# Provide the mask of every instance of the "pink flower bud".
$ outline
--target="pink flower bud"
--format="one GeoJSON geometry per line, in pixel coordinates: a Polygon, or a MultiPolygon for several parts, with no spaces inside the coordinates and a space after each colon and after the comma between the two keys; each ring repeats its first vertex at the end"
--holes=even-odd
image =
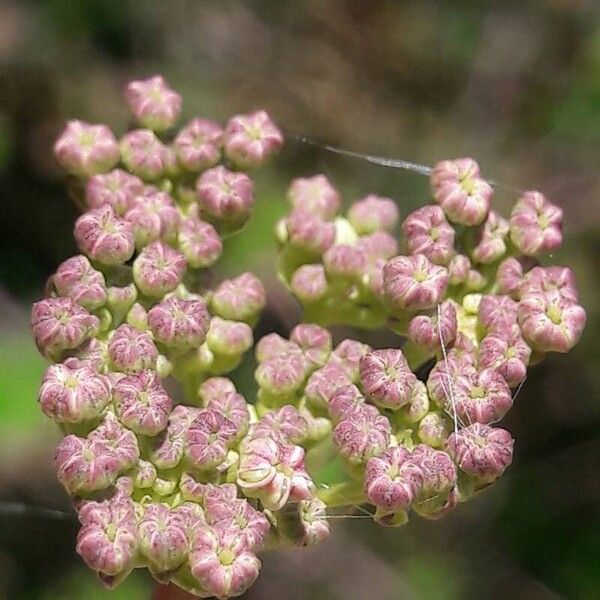
{"type": "Polygon", "coordinates": [[[109,401],[111,396],[110,384],[106,377],[95,372],[91,367],[85,366],[79,369],[72,369],[60,363],[49,367],[46,372],[40,388],[38,397],[42,411],[57,422],[77,423],[97,417],[109,401]]]}
{"type": "Polygon", "coordinates": [[[74,356],[70,357],[63,361],[63,364],[71,369],[79,369],[85,367],[95,372],[100,373],[106,369],[107,363],[107,343],[96,338],[92,338],[82,346],[74,352],[74,356]]]}
{"type": "Polygon", "coordinates": [[[293,180],[287,192],[288,201],[294,209],[298,209],[312,214],[326,221],[333,219],[336,215],[341,205],[341,196],[325,175],[321,174],[306,178],[298,178],[293,180]]]}
{"type": "Polygon", "coordinates": [[[257,362],[260,363],[275,357],[281,354],[285,354],[296,349],[294,344],[276,333],[271,333],[262,337],[258,342],[255,349],[255,354],[257,362]]]}
{"type": "Polygon", "coordinates": [[[241,226],[248,218],[254,204],[254,188],[252,180],[244,173],[230,171],[223,166],[218,166],[208,170],[201,174],[196,183],[196,190],[199,207],[212,219],[221,220],[231,222],[237,226],[241,226]]]}
{"type": "Polygon", "coordinates": [[[328,407],[331,418],[335,424],[345,419],[350,418],[355,414],[363,410],[365,403],[365,399],[360,390],[354,385],[348,385],[337,389],[332,396],[328,407]]]}
{"type": "Polygon", "coordinates": [[[129,375],[119,380],[115,385],[113,391],[114,402],[116,414],[124,425],[140,435],[154,436],[167,427],[168,418],[172,407],[172,402],[156,373],[149,371],[143,371],[142,373],[129,375]]]}
{"type": "Polygon", "coordinates": [[[389,260],[384,267],[384,288],[386,296],[393,308],[397,310],[415,310],[432,308],[439,303],[446,293],[449,277],[447,269],[441,266],[433,265],[426,256],[420,254],[413,256],[398,256],[389,260]]]}
{"type": "Polygon", "coordinates": [[[259,166],[265,162],[274,154],[279,151],[283,144],[283,135],[264,110],[259,110],[247,115],[235,115],[227,123],[224,134],[224,148],[227,158],[240,168],[251,168],[259,166]]]}
{"type": "Polygon", "coordinates": [[[83,308],[74,302],[71,298],[48,298],[35,303],[32,308],[31,319],[31,326],[36,345],[43,355],[50,358],[58,356],[62,351],[75,349],[82,345],[89,338],[96,335],[99,329],[100,321],[96,316],[91,315],[83,308]]]}
{"type": "Polygon", "coordinates": [[[484,275],[479,271],[475,269],[470,269],[467,275],[467,278],[465,283],[467,291],[476,292],[481,290],[486,286],[487,281],[484,275]]]}
{"type": "Polygon", "coordinates": [[[114,332],[108,344],[108,356],[112,369],[125,373],[134,373],[149,369],[153,369],[156,363],[158,353],[150,336],[146,332],[142,332],[127,324],[121,324],[114,332]]]}
{"type": "Polygon", "coordinates": [[[399,412],[407,423],[418,423],[428,412],[430,405],[426,386],[423,382],[416,380],[411,390],[408,403],[401,408],[399,412]]]}
{"type": "Polygon", "coordinates": [[[369,345],[350,339],[345,339],[339,343],[332,353],[328,364],[334,365],[341,369],[354,384],[359,380],[359,370],[360,360],[373,350],[369,345]]]}
{"type": "Polygon", "coordinates": [[[104,205],[99,208],[91,210],[79,217],[75,223],[74,234],[76,242],[83,253],[93,260],[108,265],[119,265],[130,259],[134,252],[135,248],[132,227],[130,223],[117,217],[110,205],[104,205]]]}
{"type": "Polygon", "coordinates": [[[364,483],[365,491],[369,502],[389,513],[406,510],[410,507],[421,487],[423,478],[421,470],[411,459],[410,452],[401,446],[389,449],[379,455],[369,458],[365,468],[364,483]]]}
{"type": "Polygon", "coordinates": [[[451,301],[443,301],[440,306],[441,319],[438,321],[438,315],[434,314],[433,316],[419,315],[413,318],[410,322],[408,332],[408,338],[413,342],[426,348],[429,352],[434,353],[441,349],[440,334],[445,348],[448,348],[452,346],[456,337],[457,329],[457,316],[455,304],[451,301]]]}
{"type": "Polygon", "coordinates": [[[153,445],[150,457],[154,465],[160,469],[171,469],[177,466],[181,460],[186,446],[186,435],[188,429],[199,413],[198,409],[192,407],[181,405],[176,405],[169,417],[167,429],[153,439],[153,445]]]}
{"type": "Polygon", "coordinates": [[[229,379],[225,377],[210,377],[200,384],[198,392],[198,395],[204,407],[207,407],[208,403],[214,401],[219,402],[222,397],[228,394],[236,394],[236,389],[234,383],[229,379]]]}
{"type": "Polygon", "coordinates": [[[313,369],[323,366],[328,359],[331,352],[332,344],[332,338],[330,332],[326,329],[317,325],[311,324],[299,324],[290,331],[290,341],[295,343],[299,346],[303,353],[305,358],[313,369]]]}
{"type": "Polygon", "coordinates": [[[506,430],[499,428],[493,428],[487,425],[479,423],[475,423],[449,436],[446,446],[446,450],[460,469],[466,473],[476,478],[479,483],[484,485],[492,482],[499,477],[512,462],[514,441],[511,436],[506,430]]]}
{"type": "Polygon", "coordinates": [[[247,323],[225,320],[218,317],[212,317],[206,339],[206,342],[210,350],[218,354],[231,355],[241,355],[252,347],[253,339],[253,335],[252,330],[247,323]]]}
{"type": "Polygon", "coordinates": [[[562,210],[548,201],[544,195],[539,192],[529,191],[523,194],[516,203],[511,211],[510,222],[510,237],[515,246],[524,254],[530,256],[542,252],[549,252],[559,247],[562,241],[562,210]]]}
{"type": "Polygon", "coordinates": [[[346,372],[336,365],[328,363],[323,367],[314,372],[309,378],[305,388],[305,395],[308,402],[316,408],[327,409],[330,401],[336,391],[340,388],[353,384],[346,372]]]}
{"type": "Polygon", "coordinates": [[[316,302],[325,296],[327,292],[327,283],[324,266],[317,264],[308,264],[300,266],[293,274],[290,281],[290,287],[295,296],[302,302],[307,303],[316,302]]]}
{"type": "Polygon", "coordinates": [[[488,335],[481,341],[478,349],[479,365],[484,368],[491,368],[500,373],[510,387],[513,388],[525,379],[527,367],[531,351],[518,332],[516,335],[510,335],[494,334],[488,335]]]}
{"type": "Polygon", "coordinates": [[[76,120],[69,121],[54,145],[54,154],[58,163],[69,173],[83,178],[108,171],[119,161],[119,148],[116,140],[109,128],[104,125],[95,125],[76,120]]]}
{"type": "Polygon", "coordinates": [[[536,266],[529,271],[523,279],[519,288],[519,292],[522,298],[533,294],[538,294],[554,295],[559,298],[570,302],[577,303],[579,298],[575,277],[573,271],[567,267],[554,266],[543,268],[545,267],[536,266]]]}
{"type": "Polygon", "coordinates": [[[155,340],[170,348],[181,350],[187,350],[198,347],[204,342],[209,326],[210,316],[203,300],[199,298],[197,299],[183,300],[175,296],[172,296],[151,308],[148,314],[148,323],[155,340]]]}
{"type": "Polygon", "coordinates": [[[76,550],[84,560],[89,567],[110,580],[116,576],[125,574],[132,569],[137,548],[137,527],[133,502],[129,499],[116,494],[113,498],[99,502],[87,501],[79,510],[79,518],[82,525],[77,537],[76,550]]]}
{"type": "Polygon", "coordinates": [[[510,295],[514,297],[518,294],[519,287],[521,283],[523,275],[523,268],[521,264],[517,259],[511,257],[504,260],[498,267],[496,274],[496,284],[498,293],[510,295]]]}
{"type": "Polygon", "coordinates": [[[261,547],[270,529],[270,523],[263,513],[253,508],[246,499],[233,499],[233,501],[225,501],[213,495],[206,498],[206,521],[211,524],[215,530],[225,538],[240,538],[248,550],[255,551],[261,547]]]}
{"type": "Polygon", "coordinates": [[[355,247],[362,252],[365,257],[367,266],[372,266],[377,263],[380,259],[387,260],[398,254],[398,244],[395,237],[384,231],[377,231],[372,234],[360,237],[357,242],[355,247]]]}
{"type": "Polygon", "coordinates": [[[217,411],[210,409],[202,409],[189,427],[187,434],[187,441],[185,453],[189,461],[195,468],[203,470],[212,469],[219,466],[226,458],[229,447],[235,439],[238,433],[234,424],[217,411]]]}
{"type": "Polygon", "coordinates": [[[133,467],[137,462],[140,456],[140,453],[136,436],[133,432],[123,427],[114,414],[110,412],[107,412],[101,425],[99,426],[89,434],[88,439],[92,443],[96,441],[107,446],[112,454],[117,458],[121,472],[127,470],[133,467]]]}
{"type": "Polygon", "coordinates": [[[418,433],[419,438],[422,442],[435,448],[440,447],[444,444],[450,432],[450,425],[447,417],[438,412],[430,412],[422,418],[419,424],[418,433]]]}
{"type": "Polygon", "coordinates": [[[155,466],[150,462],[140,459],[139,459],[135,469],[134,485],[136,488],[145,489],[152,487],[157,478],[157,471],[155,466]]]}
{"type": "Polygon", "coordinates": [[[488,295],[484,295],[479,304],[479,312],[478,316],[480,324],[489,332],[498,332],[502,333],[512,330],[517,321],[517,303],[508,296],[488,295]]]}
{"type": "Polygon", "coordinates": [[[299,518],[301,527],[301,537],[299,541],[299,545],[310,546],[318,544],[329,538],[331,532],[326,513],[327,505],[321,500],[317,498],[311,498],[313,499],[301,501],[298,505],[299,518]]]}
{"type": "Polygon", "coordinates": [[[363,357],[360,361],[360,382],[367,397],[374,403],[381,407],[396,410],[408,403],[411,392],[416,382],[416,377],[411,371],[401,350],[397,349],[387,349],[383,350],[376,350],[363,357]]]}
{"type": "Polygon", "coordinates": [[[133,266],[133,275],[136,285],[142,293],[148,296],[159,298],[172,291],[178,286],[182,279],[186,269],[186,261],[183,255],[169,246],[157,241],[144,248],[135,260],[133,266]]]}
{"type": "Polygon", "coordinates": [[[208,528],[200,528],[195,533],[190,553],[191,572],[205,590],[210,594],[222,599],[241,595],[250,587],[259,574],[261,563],[259,559],[247,549],[241,538],[230,537],[225,539],[220,535],[208,528]]]}
{"type": "Polygon", "coordinates": [[[428,378],[427,385],[429,396],[438,406],[445,407],[449,406],[450,414],[453,415],[452,401],[454,397],[454,392],[459,385],[462,388],[468,388],[476,374],[475,361],[475,356],[470,353],[460,355],[453,349],[447,355],[447,359],[443,359],[438,361],[431,371],[428,378]]]}
{"type": "MultiPolygon", "coordinates": [[[[213,393],[206,402],[205,407],[215,411],[223,416],[233,424],[236,430],[236,439],[240,438],[247,432],[250,421],[250,414],[248,410],[248,406],[243,396],[233,391],[229,391],[214,395],[215,390],[213,386],[213,393]]],[[[214,380],[219,380],[230,381],[223,378],[211,378],[214,380]]],[[[205,385],[204,390],[205,394],[207,389],[205,385]]],[[[207,380],[204,384],[211,380],[207,380]]]]}
{"type": "Polygon", "coordinates": [[[323,220],[318,216],[304,209],[296,208],[287,218],[286,225],[290,244],[299,249],[311,254],[320,255],[333,245],[336,233],[334,224],[323,220]]]}
{"type": "Polygon", "coordinates": [[[139,550],[148,560],[152,572],[161,573],[173,570],[182,564],[187,558],[189,544],[187,536],[185,519],[181,512],[171,509],[167,504],[153,503],[147,506],[139,522],[137,530],[139,538],[139,550]]]}
{"type": "Polygon", "coordinates": [[[191,268],[204,268],[210,266],[221,256],[223,248],[223,243],[216,230],[212,225],[201,220],[194,215],[182,220],[179,227],[178,240],[178,246],[191,268]]]}
{"type": "Polygon", "coordinates": [[[221,516],[222,512],[226,512],[230,511],[237,497],[237,489],[235,484],[223,484],[199,483],[190,473],[184,472],[180,479],[180,489],[184,498],[191,501],[204,510],[207,522],[212,520],[221,516]]]}
{"type": "Polygon", "coordinates": [[[255,372],[255,378],[260,388],[261,388],[272,394],[278,395],[289,394],[299,389],[304,382],[307,372],[307,363],[301,351],[295,349],[282,354],[277,355],[259,364],[255,372]]]}
{"type": "Polygon", "coordinates": [[[348,211],[347,217],[354,228],[359,235],[367,235],[379,231],[390,231],[396,226],[399,216],[399,212],[396,203],[391,199],[374,195],[369,195],[364,198],[353,203],[348,211]]]}
{"type": "Polygon", "coordinates": [[[341,455],[353,464],[361,464],[366,462],[372,457],[382,454],[389,446],[391,430],[390,424],[387,418],[366,409],[366,404],[363,410],[353,413],[338,423],[333,432],[333,440],[341,455]]]}
{"type": "Polygon", "coordinates": [[[300,444],[304,442],[308,436],[308,425],[306,419],[300,415],[298,411],[294,406],[286,405],[279,409],[270,411],[263,416],[258,423],[253,425],[250,433],[251,437],[270,437],[279,443],[288,444],[300,444]]]}
{"type": "Polygon", "coordinates": [[[173,147],[179,163],[184,168],[189,171],[198,172],[215,165],[220,160],[223,135],[223,128],[215,121],[202,118],[195,118],[180,130],[173,143],[173,147]]]}
{"type": "Polygon", "coordinates": [[[402,229],[407,240],[408,249],[410,254],[423,254],[433,263],[444,265],[448,263],[454,252],[455,231],[448,223],[441,208],[435,205],[428,205],[415,210],[407,216],[402,225],[402,229]]]}
{"type": "Polygon", "coordinates": [[[150,243],[159,239],[166,241],[174,241],[179,223],[179,213],[171,197],[166,192],[162,192],[152,187],[147,187],[143,194],[135,197],[130,208],[124,216],[132,225],[134,237],[137,249],[142,248],[150,243]]]}
{"type": "Polygon", "coordinates": [[[266,304],[266,293],[263,284],[254,274],[246,272],[234,279],[223,281],[214,292],[211,298],[210,305],[212,313],[226,319],[249,322],[254,321],[266,304]]]}
{"type": "Polygon", "coordinates": [[[586,323],[586,312],[580,305],[561,299],[550,293],[525,296],[518,304],[518,321],[525,339],[533,349],[539,352],[555,352],[566,353],[578,343],[586,323]]]}
{"type": "Polygon", "coordinates": [[[142,193],[144,188],[143,182],[137,177],[121,169],[115,169],[107,173],[95,175],[89,179],[86,185],[86,202],[89,209],[98,208],[106,204],[110,205],[117,216],[123,216],[130,206],[136,196],[142,193]]]}
{"type": "Polygon", "coordinates": [[[458,285],[463,283],[467,280],[471,267],[471,263],[468,257],[461,254],[456,254],[450,261],[448,265],[449,277],[449,283],[452,285],[458,285]]]}
{"type": "Polygon", "coordinates": [[[55,461],[58,479],[69,493],[74,494],[82,492],[89,492],[104,489],[113,483],[121,470],[121,466],[118,458],[102,441],[81,438],[71,434],[63,438],[56,450],[55,461]]]}
{"type": "Polygon", "coordinates": [[[137,299],[138,293],[135,284],[132,283],[125,286],[112,286],[107,289],[107,306],[113,311],[120,313],[126,313],[133,305],[137,299]]]}
{"type": "Polygon", "coordinates": [[[330,247],[323,255],[323,261],[326,272],[331,279],[358,279],[365,268],[366,264],[366,257],[358,247],[349,245],[342,244],[330,247]]]}
{"type": "Polygon", "coordinates": [[[141,126],[157,131],[163,131],[173,127],[181,111],[181,96],[170,88],[162,76],[157,75],[145,80],[133,81],[127,85],[124,96],[131,112],[135,119],[141,126]]]}
{"type": "Polygon", "coordinates": [[[121,138],[120,143],[121,158],[128,170],[145,181],[155,181],[165,174],[170,165],[171,158],[167,148],[151,130],[145,129],[137,129],[131,131],[121,138]]]}
{"type": "Polygon", "coordinates": [[[61,263],[56,273],[52,278],[52,282],[59,296],[69,296],[76,302],[88,310],[94,310],[103,306],[107,298],[105,280],[103,274],[92,267],[89,261],[85,256],[80,255],[72,257],[61,263]]]}
{"type": "Polygon", "coordinates": [[[490,211],[486,220],[479,233],[476,247],[472,250],[472,257],[475,262],[479,263],[488,264],[494,262],[503,256],[506,251],[506,245],[505,240],[509,230],[508,222],[494,211],[490,211]]]}
{"type": "Polygon", "coordinates": [[[490,185],[480,177],[479,167],[473,159],[467,158],[452,160],[445,160],[436,164],[431,176],[431,182],[434,199],[442,208],[450,221],[469,226],[479,225],[484,221],[488,213],[491,198],[493,191],[490,185]]]}

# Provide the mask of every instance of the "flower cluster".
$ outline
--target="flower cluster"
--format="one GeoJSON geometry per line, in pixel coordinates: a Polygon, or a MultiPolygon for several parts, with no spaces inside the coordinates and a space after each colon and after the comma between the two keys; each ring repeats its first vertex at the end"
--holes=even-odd
{"type": "Polygon", "coordinates": [[[402,525],[411,513],[435,520],[501,476],[512,460],[513,438],[496,424],[513,405],[513,390],[524,381],[528,364],[549,352],[566,352],[578,341],[586,321],[572,273],[567,267],[541,267],[531,257],[555,249],[561,242],[561,211],[537,191],[523,194],[506,220],[490,209],[492,190],[471,158],[440,162],[431,174],[434,203],[415,210],[403,221],[401,244],[394,233],[400,217],[395,201],[371,195],[354,203],[341,218],[341,196],[324,175],[294,180],[288,191],[291,213],[277,225],[281,276],[305,309],[305,322],[294,327],[287,338],[271,332],[255,344],[257,396],[248,402],[226,376],[253,345],[253,330],[267,297],[260,281],[248,272],[208,290],[203,272],[221,256],[224,238],[240,229],[249,218],[254,201],[253,182],[245,171],[263,164],[283,143],[282,135],[264,111],[232,117],[225,127],[199,117],[174,134],[182,99],[158,76],[129,84],[124,97],[138,126],[118,140],[106,126],[70,121],[54,147],[58,162],[82,183],[84,211],[73,230],[81,254],[63,262],[47,284],[47,297],[32,306],[32,331],[39,350],[51,362],[39,390],[40,408],[64,431],[55,456],[58,479],[72,497],[81,523],[76,550],[108,586],[115,586],[135,568],[146,567],[160,582],[172,582],[199,597],[227,598],[243,594],[259,574],[261,548],[314,545],[329,537],[328,511],[365,504],[382,526],[402,525]],[[368,328],[386,325],[407,339],[402,348],[375,349],[351,338],[335,343],[325,325],[340,322],[368,328]],[[332,486],[319,485],[319,465],[335,461],[345,478],[332,486]],[[416,376],[429,357],[436,362],[426,378],[416,376]]]}

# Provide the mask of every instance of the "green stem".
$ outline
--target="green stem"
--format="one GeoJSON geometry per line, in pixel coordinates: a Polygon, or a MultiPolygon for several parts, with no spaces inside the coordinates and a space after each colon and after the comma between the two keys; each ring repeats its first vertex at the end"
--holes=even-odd
{"type": "Polygon", "coordinates": [[[318,491],[317,495],[327,506],[331,508],[352,505],[361,505],[367,501],[363,488],[362,483],[356,482],[348,481],[339,483],[318,491]]]}

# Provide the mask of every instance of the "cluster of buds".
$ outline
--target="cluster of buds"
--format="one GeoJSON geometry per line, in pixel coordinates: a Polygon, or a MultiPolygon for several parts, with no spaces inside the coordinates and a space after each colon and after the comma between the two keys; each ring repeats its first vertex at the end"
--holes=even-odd
{"type": "Polygon", "coordinates": [[[221,254],[224,237],[239,230],[249,217],[254,200],[253,182],[243,170],[259,166],[282,145],[282,135],[264,111],[233,117],[226,126],[198,117],[176,134],[171,133],[181,109],[181,97],[159,76],[129,84],[124,97],[138,126],[119,140],[104,126],[71,121],[54,147],[58,162],[82,184],[84,213],[75,224],[75,238],[82,253],[62,263],[47,285],[47,296],[32,307],[32,331],[40,352],[51,362],[39,390],[40,407],[65,433],[55,456],[58,479],[72,497],[81,523],[76,550],[107,586],[115,586],[135,568],[146,567],[159,582],[171,582],[197,596],[225,599],[243,594],[258,576],[263,548],[313,545],[330,537],[328,513],[366,504],[377,523],[392,527],[406,523],[410,512],[435,520],[500,477],[512,460],[513,438],[496,424],[513,404],[513,390],[524,381],[529,363],[549,352],[566,352],[578,341],[586,321],[570,269],[537,265],[532,256],[555,249],[561,241],[561,211],[537,192],[526,192],[517,202],[508,221],[489,209],[493,191],[471,159],[440,162],[432,173],[434,203],[414,211],[402,222],[403,242],[393,233],[400,217],[394,200],[367,195],[340,217],[341,196],[324,175],[295,180],[287,193],[293,211],[277,225],[281,276],[305,309],[305,323],[295,326],[287,338],[271,332],[255,344],[257,395],[247,401],[227,376],[254,344],[252,330],[267,299],[261,282],[249,272],[206,290],[202,274],[221,254]],[[407,339],[402,348],[375,349],[351,338],[335,343],[325,325],[342,322],[368,328],[386,325],[407,339]],[[345,479],[328,486],[319,484],[319,466],[336,460],[345,479]],[[432,357],[435,363],[425,379],[419,367],[432,357]]]}

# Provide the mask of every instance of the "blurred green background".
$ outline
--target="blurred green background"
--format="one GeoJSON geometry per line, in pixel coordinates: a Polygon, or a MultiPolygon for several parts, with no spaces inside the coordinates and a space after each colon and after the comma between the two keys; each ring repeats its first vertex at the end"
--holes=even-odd
{"type": "MultiPolygon", "coordinates": [[[[551,357],[532,371],[505,423],[517,440],[515,462],[500,483],[441,522],[414,521],[400,530],[385,530],[363,520],[336,521],[332,540],[315,549],[264,556],[264,571],[247,600],[533,599],[600,598],[600,321],[600,4],[595,0],[541,0],[529,2],[350,0],[159,1],[107,0],[1,0],[0,5],[0,479],[0,598],[23,600],[149,599],[151,582],[138,573],[115,592],[105,592],[74,554],[75,521],[21,506],[70,510],[51,468],[56,432],[36,408],[36,391],[44,366],[28,336],[28,310],[57,264],[76,251],[70,233],[76,213],[65,192],[63,177],[51,159],[51,143],[67,117],[109,123],[121,134],[129,121],[119,94],[126,80],[161,72],[184,97],[184,117],[199,115],[225,120],[231,113],[265,107],[287,132],[299,133],[353,150],[431,164],[443,157],[475,156],[486,175],[506,185],[496,195],[497,206],[505,212],[516,197],[507,188],[540,189],[565,209],[565,245],[553,259],[575,268],[590,321],[581,343],[567,356],[551,357]]],[[[285,209],[284,190],[290,177],[325,172],[350,201],[370,192],[395,197],[404,215],[429,197],[425,177],[334,155],[291,139],[274,166],[258,176],[259,205],[247,231],[229,245],[218,277],[253,269],[268,283],[270,303],[258,331],[286,331],[299,319],[299,311],[275,280],[272,226],[285,209]]],[[[236,376],[244,392],[252,393],[251,366],[244,364],[236,376]]],[[[394,340],[377,332],[364,338],[381,346],[394,340]]]]}

